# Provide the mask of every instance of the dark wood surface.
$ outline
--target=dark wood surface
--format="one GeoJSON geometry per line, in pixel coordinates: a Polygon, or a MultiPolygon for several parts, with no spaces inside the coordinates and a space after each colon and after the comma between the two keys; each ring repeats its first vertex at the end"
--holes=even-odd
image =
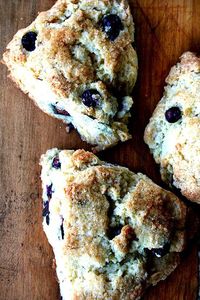
{"type": "MultiPolygon", "coordinates": [[[[17,89],[11,81],[7,79],[7,69],[1,65],[0,82],[0,194],[0,300],[56,300],[59,296],[58,286],[52,264],[53,253],[42,230],[40,169],[38,162],[41,154],[49,148],[54,147],[70,149],[89,148],[86,144],[82,142],[76,132],[67,135],[63,124],[40,111],[27,96],[17,89]]],[[[132,140],[100,154],[100,157],[113,163],[124,165],[135,171],[141,171],[147,174],[156,182],[164,186],[161,182],[159,172],[143,140],[143,132],[150,116],[163,91],[164,80],[170,68],[177,60],[183,51],[188,50],[200,51],[200,1],[178,0],[129,0],[136,25],[136,42],[139,59],[139,76],[134,92],[135,103],[133,116],[130,122],[130,126],[133,136],[132,140]]],[[[145,300],[195,300],[197,295],[198,279],[198,264],[196,247],[192,246],[175,272],[164,282],[153,288],[149,289],[145,296],[145,300]]],[[[6,45],[18,29],[27,25],[34,19],[38,12],[50,8],[54,0],[0,0],[0,57],[6,45]]]]}

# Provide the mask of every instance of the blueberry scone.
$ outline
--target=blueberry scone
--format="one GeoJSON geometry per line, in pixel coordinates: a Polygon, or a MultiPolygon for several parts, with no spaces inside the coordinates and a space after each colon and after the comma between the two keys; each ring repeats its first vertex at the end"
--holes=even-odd
{"type": "Polygon", "coordinates": [[[3,60],[10,72],[10,76],[21,90],[28,94],[42,110],[50,115],[63,121],[71,127],[71,125],[77,129],[83,140],[96,146],[96,150],[101,150],[114,145],[120,141],[125,141],[131,137],[127,128],[127,123],[133,101],[130,95],[137,77],[137,56],[132,44],[134,40],[134,25],[128,4],[126,0],[58,0],[50,10],[40,13],[34,22],[25,29],[19,30],[7,47],[3,60]]]}
{"type": "Polygon", "coordinates": [[[179,62],[171,70],[166,80],[166,85],[163,97],[158,104],[146,129],[144,138],[154,156],[156,162],[160,164],[162,179],[169,184],[174,186],[180,190],[182,194],[190,200],[195,202],[200,203],[200,142],[199,138],[200,134],[200,58],[190,52],[186,52],[181,57],[179,62]]]}
{"type": "Polygon", "coordinates": [[[184,230],[186,215],[186,207],[175,195],[161,188],[155,184],[146,176],[140,173],[136,174],[126,168],[106,163],[98,159],[94,154],[81,150],[64,150],[52,149],[42,156],[41,161],[42,168],[43,204],[43,227],[48,239],[54,250],[57,269],[57,275],[63,300],[76,299],[86,299],[119,300],[140,299],[146,288],[151,285],[155,285],[158,281],[163,280],[174,270],[179,262],[180,252],[184,249],[185,241],[185,234],[184,230]]]}

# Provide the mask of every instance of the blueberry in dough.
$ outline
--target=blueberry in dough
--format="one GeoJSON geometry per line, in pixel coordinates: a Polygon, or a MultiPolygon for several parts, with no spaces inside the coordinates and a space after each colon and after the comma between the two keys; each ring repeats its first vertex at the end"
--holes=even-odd
{"type": "Polygon", "coordinates": [[[35,32],[29,31],[31,32],[27,32],[22,38],[22,45],[24,49],[30,52],[34,51],[36,47],[35,44],[37,37],[37,33],[35,32]]]}

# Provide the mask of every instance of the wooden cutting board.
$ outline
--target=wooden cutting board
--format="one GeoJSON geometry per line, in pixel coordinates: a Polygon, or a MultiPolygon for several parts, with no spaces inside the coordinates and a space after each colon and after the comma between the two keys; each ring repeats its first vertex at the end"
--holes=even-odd
{"type": "MultiPolygon", "coordinates": [[[[18,90],[11,81],[7,79],[7,69],[1,65],[0,86],[0,179],[0,300],[54,300],[59,299],[59,291],[55,273],[52,267],[52,251],[42,230],[40,168],[38,164],[40,155],[50,148],[54,147],[70,149],[89,148],[86,144],[82,142],[76,132],[67,135],[63,124],[59,121],[49,117],[39,110],[28,97],[18,90]]],[[[134,114],[130,122],[130,126],[133,136],[132,140],[100,154],[100,158],[129,167],[132,170],[144,172],[156,182],[164,186],[161,182],[159,172],[143,140],[143,134],[145,126],[163,92],[164,80],[171,66],[175,63],[182,52],[190,49],[196,51],[200,50],[200,0],[176,0],[131,0],[130,3],[136,27],[136,43],[139,60],[139,75],[134,92],[135,103],[134,108],[134,114]]],[[[181,264],[177,269],[167,280],[148,290],[144,298],[150,300],[193,300],[197,299],[198,283],[198,267],[197,248],[192,244],[181,264]]],[[[0,0],[0,57],[6,45],[18,29],[27,26],[36,16],[38,11],[46,10],[52,6],[54,0],[0,0]]]]}

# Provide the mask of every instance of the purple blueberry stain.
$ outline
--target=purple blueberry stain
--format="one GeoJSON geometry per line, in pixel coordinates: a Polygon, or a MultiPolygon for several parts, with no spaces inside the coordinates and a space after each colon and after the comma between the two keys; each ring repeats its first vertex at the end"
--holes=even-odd
{"type": "Polygon", "coordinates": [[[49,225],[50,223],[50,218],[48,214],[46,217],[46,224],[49,225]]]}
{"type": "Polygon", "coordinates": [[[61,231],[61,236],[63,240],[64,238],[64,228],[62,223],[60,227],[61,231]]]}
{"type": "Polygon", "coordinates": [[[61,217],[61,223],[60,227],[61,235],[62,240],[64,240],[64,229],[63,222],[64,224],[64,219],[65,218],[61,217]]]}
{"type": "Polygon", "coordinates": [[[51,200],[53,191],[52,188],[53,185],[52,184],[50,185],[46,185],[46,192],[48,199],[48,200],[43,202],[43,207],[42,216],[46,218],[46,224],[49,225],[50,223],[50,218],[49,214],[50,216],[49,205],[49,201],[51,200]]]}
{"type": "Polygon", "coordinates": [[[52,105],[52,106],[54,113],[59,115],[70,116],[70,115],[66,110],[56,107],[56,105],[52,105]]]}
{"type": "Polygon", "coordinates": [[[54,185],[50,184],[52,185],[47,185],[46,187],[46,191],[48,199],[50,200],[52,197],[52,192],[53,194],[52,187],[54,185]]]}
{"type": "Polygon", "coordinates": [[[58,156],[57,156],[55,157],[54,158],[52,163],[52,167],[56,169],[60,169],[61,168],[61,164],[58,156]]]}
{"type": "Polygon", "coordinates": [[[50,221],[49,213],[50,215],[49,208],[49,201],[45,201],[43,204],[43,209],[42,216],[46,218],[46,224],[49,225],[50,221]]]}
{"type": "Polygon", "coordinates": [[[45,201],[43,205],[43,209],[42,216],[45,217],[49,214],[49,201],[45,201]]]}

